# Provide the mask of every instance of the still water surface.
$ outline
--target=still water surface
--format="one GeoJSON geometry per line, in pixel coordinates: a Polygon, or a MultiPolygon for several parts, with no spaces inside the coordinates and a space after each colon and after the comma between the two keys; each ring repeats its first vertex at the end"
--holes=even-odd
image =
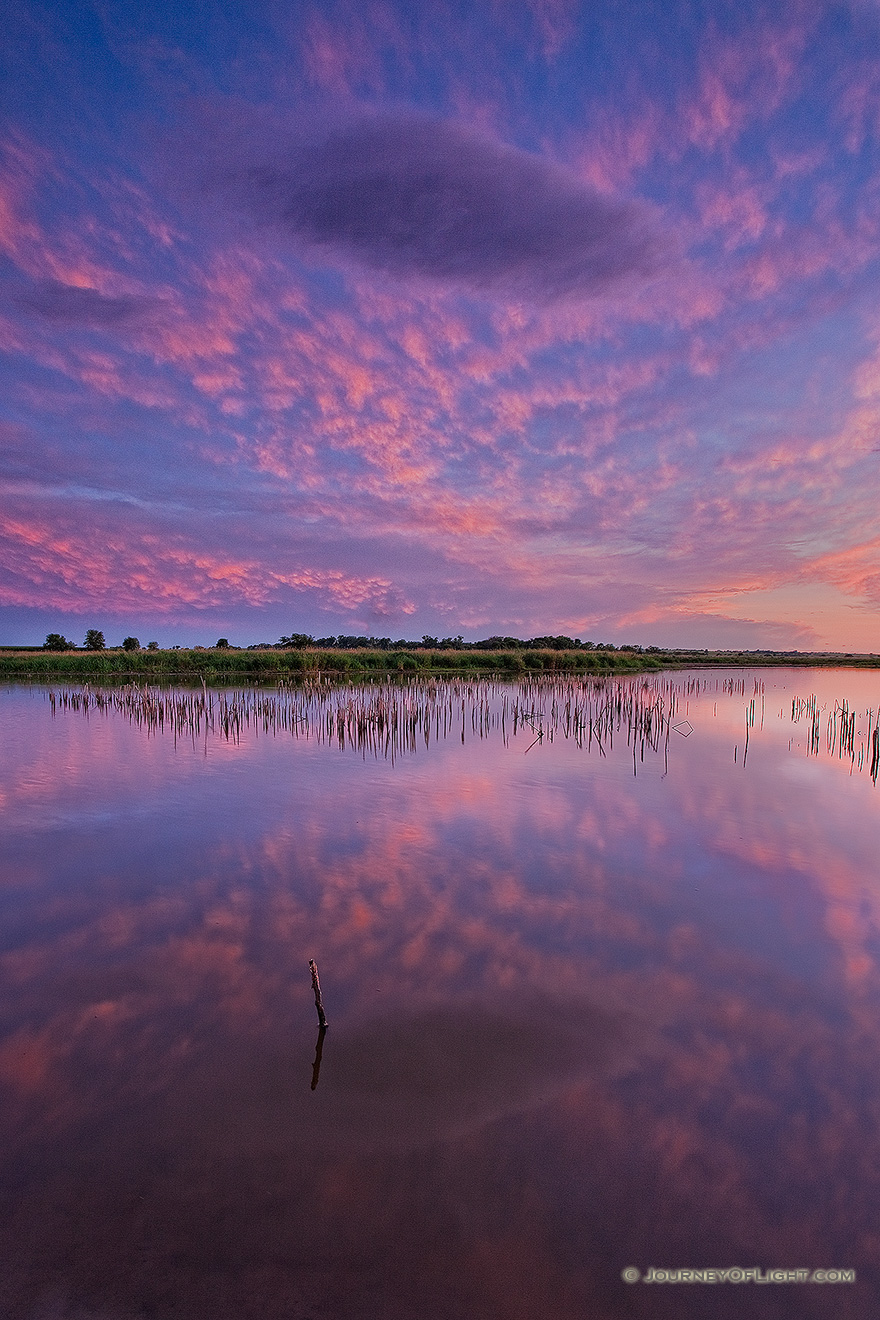
{"type": "Polygon", "coordinates": [[[535,1320],[615,1320],[619,1317],[873,1317],[880,1313],[880,977],[880,789],[873,754],[880,674],[847,670],[717,671],[605,683],[463,684],[305,692],[131,694],[16,687],[0,690],[0,861],[0,1315],[11,1320],[535,1320]],[[624,1267],[852,1268],[855,1284],[625,1284],[624,1267]],[[317,959],[329,1025],[316,1071],[317,1022],[307,962],[317,959]]]}

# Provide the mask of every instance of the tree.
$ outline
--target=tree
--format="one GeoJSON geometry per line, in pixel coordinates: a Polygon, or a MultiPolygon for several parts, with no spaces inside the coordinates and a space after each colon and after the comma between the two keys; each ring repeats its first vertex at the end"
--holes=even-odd
{"type": "Polygon", "coordinates": [[[140,644],[138,639],[132,636],[128,636],[123,641],[123,649],[126,651],[136,651],[140,649],[140,644]]]}
{"type": "Polygon", "coordinates": [[[91,651],[99,651],[104,650],[106,645],[104,635],[102,631],[95,629],[90,629],[86,631],[85,642],[85,648],[91,651]]]}
{"type": "Polygon", "coordinates": [[[159,648],[157,641],[150,641],[147,645],[148,651],[157,651],[159,648]]]}
{"type": "Polygon", "coordinates": [[[56,633],[49,633],[46,638],[43,648],[49,651],[65,651],[72,648],[73,644],[68,642],[63,635],[56,633]]]}
{"type": "Polygon", "coordinates": [[[227,638],[219,638],[216,644],[216,649],[229,649],[229,642],[227,638]]]}

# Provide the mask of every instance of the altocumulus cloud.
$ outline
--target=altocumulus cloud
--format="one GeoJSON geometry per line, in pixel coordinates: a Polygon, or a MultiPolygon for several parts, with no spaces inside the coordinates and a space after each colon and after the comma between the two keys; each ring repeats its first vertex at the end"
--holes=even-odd
{"type": "Polygon", "coordinates": [[[335,127],[316,140],[291,144],[287,152],[227,179],[259,219],[326,257],[349,259],[400,278],[417,277],[541,301],[600,294],[633,276],[646,276],[656,269],[663,244],[646,208],[632,201],[614,201],[589,190],[572,174],[534,155],[481,138],[453,123],[408,113],[369,115],[335,127]]]}

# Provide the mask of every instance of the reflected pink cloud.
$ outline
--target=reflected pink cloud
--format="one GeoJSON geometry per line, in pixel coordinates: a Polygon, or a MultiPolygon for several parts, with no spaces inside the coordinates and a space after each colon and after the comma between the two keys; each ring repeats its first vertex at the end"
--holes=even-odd
{"type": "MultiPolygon", "coordinates": [[[[438,742],[398,767],[305,739],[247,734],[238,745],[150,739],[140,776],[131,771],[142,735],[128,721],[59,715],[19,749],[60,808],[68,786],[52,771],[69,753],[86,783],[89,739],[107,739],[90,803],[128,847],[114,872],[95,875],[89,835],[71,822],[62,855],[74,884],[37,880],[42,915],[1,963],[23,1024],[1,1035],[5,1167],[16,1171],[39,1134],[48,1181],[33,1178],[4,1221],[23,1247],[3,1268],[13,1320],[28,1314],[35,1278],[53,1275],[96,1314],[173,1297],[196,1317],[248,1315],[245,1286],[271,1320],[281,1320],[291,1294],[319,1301],[335,1278],[334,1314],[355,1315],[374,1259],[382,1261],[381,1299],[410,1298],[479,1316],[530,1313],[540,1287],[547,1315],[623,1314],[620,1262],[725,1261],[856,1265],[862,1288],[835,1293],[834,1314],[870,1316],[869,1268],[877,1243],[873,1190],[878,970],[864,922],[877,810],[876,789],[829,756],[809,760],[786,742],[801,726],[776,717],[793,690],[769,691],[746,769],[728,756],[747,696],[680,692],[695,738],[633,775],[624,733],[602,760],[561,739],[525,755],[518,739],[438,742]],[[330,1020],[317,1091],[310,1091],[315,1024],[306,958],[318,955],[330,1020]],[[168,814],[187,786],[198,794],[195,816],[168,814]],[[166,833],[157,852],[148,849],[161,802],[166,833]],[[217,837],[214,812],[234,826],[217,837]]],[[[767,1314],[743,1289],[730,1316],[767,1314]]],[[[671,1289],[650,1303],[664,1317],[681,1313],[671,1289]]],[[[12,813],[4,847],[34,817],[12,813]]],[[[814,674],[824,703],[841,679],[814,674]]]]}

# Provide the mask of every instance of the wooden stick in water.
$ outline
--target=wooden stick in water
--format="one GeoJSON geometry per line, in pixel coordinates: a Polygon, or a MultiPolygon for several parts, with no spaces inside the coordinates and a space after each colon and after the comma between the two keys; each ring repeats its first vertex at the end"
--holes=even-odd
{"type": "Polygon", "coordinates": [[[316,1044],[316,1051],[313,1066],[313,1072],[311,1086],[311,1090],[314,1091],[318,1085],[322,1054],[323,1044],[327,1029],[326,1024],[320,1025],[316,1044]]]}
{"type": "Polygon", "coordinates": [[[309,963],[311,972],[312,982],[315,998],[315,1002],[318,1015],[319,1025],[322,1029],[326,1029],[328,1025],[323,1006],[317,966],[314,960],[310,958],[309,963]]]}

